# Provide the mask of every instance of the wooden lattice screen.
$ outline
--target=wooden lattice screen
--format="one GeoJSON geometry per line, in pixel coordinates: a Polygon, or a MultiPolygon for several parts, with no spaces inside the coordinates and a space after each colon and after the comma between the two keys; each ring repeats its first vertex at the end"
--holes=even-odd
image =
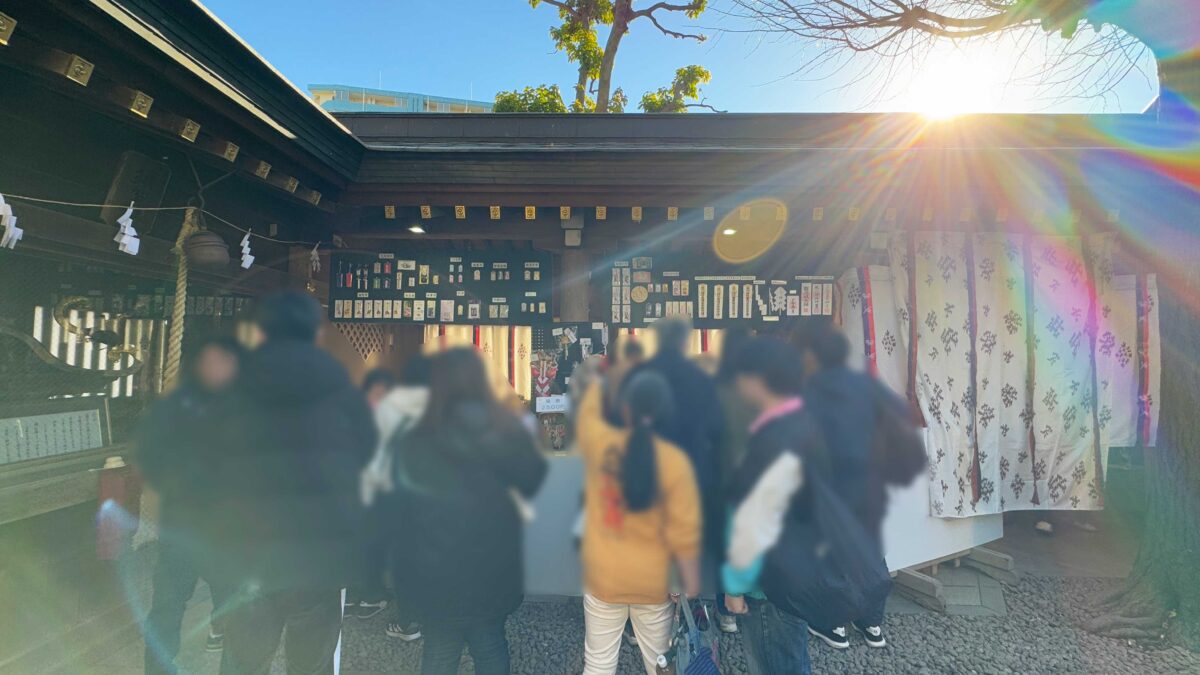
{"type": "Polygon", "coordinates": [[[385,334],[382,326],[375,324],[363,324],[335,322],[334,324],[342,334],[346,338],[365,361],[373,353],[383,353],[385,346],[385,334]]]}

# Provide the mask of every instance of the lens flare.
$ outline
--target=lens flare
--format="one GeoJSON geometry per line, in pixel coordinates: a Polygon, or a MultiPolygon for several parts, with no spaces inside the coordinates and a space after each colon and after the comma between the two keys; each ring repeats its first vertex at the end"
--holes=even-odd
{"type": "Polygon", "coordinates": [[[714,253],[722,260],[729,263],[743,263],[756,259],[771,249],[786,230],[788,221],[788,209],[785,203],[776,198],[759,198],[749,200],[730,210],[714,230],[712,241],[714,253]]]}

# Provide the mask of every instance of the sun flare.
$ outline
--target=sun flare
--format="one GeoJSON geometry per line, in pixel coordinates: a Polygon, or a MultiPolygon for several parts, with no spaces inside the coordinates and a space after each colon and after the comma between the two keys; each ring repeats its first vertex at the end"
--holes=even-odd
{"type": "Polygon", "coordinates": [[[1005,88],[1011,78],[1011,67],[1006,67],[996,49],[969,50],[965,49],[939,49],[922,63],[917,65],[909,80],[907,88],[898,98],[898,109],[919,113],[931,120],[942,120],[969,113],[997,112],[1013,107],[1014,101],[1005,98],[1005,88]]]}

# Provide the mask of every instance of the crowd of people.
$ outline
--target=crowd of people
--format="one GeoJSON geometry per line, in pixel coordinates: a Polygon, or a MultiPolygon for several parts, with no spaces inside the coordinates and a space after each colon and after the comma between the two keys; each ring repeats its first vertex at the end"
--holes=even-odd
{"type": "MultiPolygon", "coordinates": [[[[523,532],[548,465],[527,420],[493,393],[482,360],[470,347],[411,357],[399,378],[374,370],[356,387],[344,367],[317,345],[323,314],[310,295],[284,291],[261,301],[257,321],[261,344],[249,353],[229,338],[211,338],[194,347],[183,383],[151,410],[140,431],[137,459],[146,481],[161,494],[160,541],[151,608],[145,621],[146,673],[175,673],[183,613],[200,577],[211,587],[213,606],[207,649],[222,652],[221,674],[266,674],[282,641],[288,673],[333,674],[344,616],[369,618],[388,611],[387,636],[408,641],[423,640],[421,674],[456,674],[465,647],[481,675],[511,672],[505,621],[524,600],[523,532]]],[[[658,350],[646,360],[639,343],[629,341],[572,383],[575,446],[584,466],[580,530],[585,633],[583,673],[615,674],[622,639],[638,645],[647,674],[673,671],[681,598],[692,599],[696,618],[741,635],[749,669],[753,673],[810,673],[809,634],[834,648],[849,648],[851,627],[872,647],[884,647],[883,604],[889,585],[880,540],[888,484],[908,482],[922,467],[923,451],[909,448],[905,404],[871,378],[847,368],[849,344],[828,324],[783,338],[728,331],[715,377],[708,374],[684,353],[690,325],[666,319],[656,324],[658,350]]]]}

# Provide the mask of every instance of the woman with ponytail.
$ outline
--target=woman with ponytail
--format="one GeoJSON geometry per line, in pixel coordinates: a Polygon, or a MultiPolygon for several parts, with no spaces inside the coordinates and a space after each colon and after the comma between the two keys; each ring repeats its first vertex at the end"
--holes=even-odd
{"type": "Polygon", "coordinates": [[[654,435],[655,424],[672,412],[672,395],[667,381],[653,372],[641,372],[621,386],[618,402],[624,428],[613,427],[604,420],[602,387],[594,384],[584,396],[577,415],[578,441],[585,464],[586,519],[582,549],[586,630],[584,675],[609,675],[616,672],[623,628],[628,619],[633,624],[647,674],[654,675],[657,657],[668,650],[674,611],[668,582],[673,561],[688,597],[695,597],[700,591],[699,570],[702,518],[697,488],[690,461],[681,449],[654,435]]]}

